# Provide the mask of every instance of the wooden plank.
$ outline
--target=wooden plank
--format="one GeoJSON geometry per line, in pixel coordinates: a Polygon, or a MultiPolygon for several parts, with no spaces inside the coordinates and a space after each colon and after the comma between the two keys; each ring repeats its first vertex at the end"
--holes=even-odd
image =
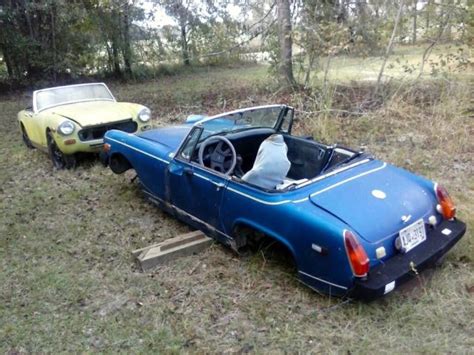
{"type": "Polygon", "coordinates": [[[196,230],[188,233],[182,234],[176,237],[170,238],[166,240],[159,243],[148,246],[143,248],[137,249],[132,251],[132,255],[137,258],[142,252],[147,250],[153,248],[164,246],[166,249],[168,245],[172,244],[185,243],[187,239],[201,238],[205,237],[205,233],[204,235],[200,230],[196,230]]]}
{"type": "Polygon", "coordinates": [[[158,265],[180,257],[194,254],[209,247],[213,243],[213,239],[209,238],[200,231],[196,231],[178,236],[148,247],[135,250],[131,253],[137,258],[138,263],[143,271],[146,271],[158,265]]]}

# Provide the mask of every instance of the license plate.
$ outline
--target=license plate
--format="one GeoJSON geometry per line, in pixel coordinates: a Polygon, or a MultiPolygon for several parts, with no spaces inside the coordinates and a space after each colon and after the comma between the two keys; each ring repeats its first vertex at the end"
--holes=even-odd
{"type": "Polygon", "coordinates": [[[426,232],[424,223],[422,218],[420,219],[400,231],[399,234],[401,242],[402,249],[405,253],[409,251],[421,243],[426,240],[426,232]]]}

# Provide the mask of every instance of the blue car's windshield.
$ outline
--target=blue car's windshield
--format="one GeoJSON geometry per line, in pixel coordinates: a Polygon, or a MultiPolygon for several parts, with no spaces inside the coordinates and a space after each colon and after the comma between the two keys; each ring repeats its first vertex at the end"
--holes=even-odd
{"type": "Polygon", "coordinates": [[[203,128],[203,131],[199,141],[201,141],[212,135],[214,135],[243,130],[251,128],[275,128],[281,113],[285,106],[268,106],[266,107],[261,107],[239,111],[237,111],[214,118],[200,123],[203,128]]]}

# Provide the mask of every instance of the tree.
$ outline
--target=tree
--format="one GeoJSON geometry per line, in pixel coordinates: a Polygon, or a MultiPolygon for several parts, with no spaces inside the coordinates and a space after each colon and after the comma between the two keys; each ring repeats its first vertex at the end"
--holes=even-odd
{"type": "Polygon", "coordinates": [[[188,0],[161,0],[160,3],[165,9],[168,15],[176,19],[179,27],[180,35],[180,40],[181,52],[183,64],[188,66],[191,64],[189,52],[188,31],[192,30],[193,26],[200,22],[197,17],[197,9],[192,7],[192,1],[188,0]]]}
{"type": "Polygon", "coordinates": [[[418,0],[414,0],[413,5],[413,28],[412,43],[415,44],[416,44],[417,36],[417,11],[418,0]]]}
{"type": "Polygon", "coordinates": [[[278,32],[280,48],[280,58],[279,69],[281,81],[284,85],[294,87],[296,84],[293,73],[292,58],[292,32],[290,5],[289,0],[277,0],[278,32]]]}

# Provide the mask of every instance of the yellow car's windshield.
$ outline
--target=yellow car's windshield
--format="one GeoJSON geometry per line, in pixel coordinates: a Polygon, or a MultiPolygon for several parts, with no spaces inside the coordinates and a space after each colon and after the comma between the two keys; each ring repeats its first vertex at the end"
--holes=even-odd
{"type": "Polygon", "coordinates": [[[38,111],[51,107],[66,104],[78,102],[104,100],[111,101],[115,100],[107,87],[101,83],[97,83],[93,84],[89,84],[66,86],[41,90],[35,93],[35,109],[38,111]]]}

